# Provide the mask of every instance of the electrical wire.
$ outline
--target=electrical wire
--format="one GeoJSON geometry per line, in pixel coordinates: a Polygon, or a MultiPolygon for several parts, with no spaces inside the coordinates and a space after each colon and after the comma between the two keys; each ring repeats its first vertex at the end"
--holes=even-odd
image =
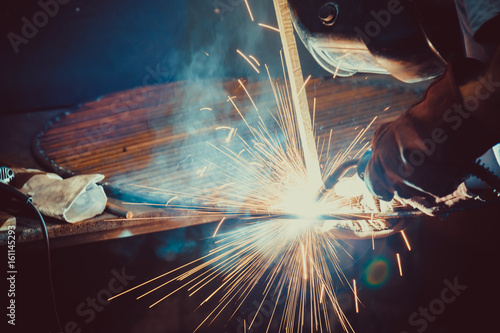
{"type": "Polygon", "coordinates": [[[47,253],[48,273],[50,289],[51,299],[53,307],[55,318],[60,332],[63,332],[61,322],[58,314],[53,282],[52,269],[51,256],[50,245],[47,227],[44,219],[42,215],[33,203],[32,198],[26,195],[14,187],[0,182],[0,192],[7,192],[13,197],[24,203],[34,211],[38,217],[41,227],[43,237],[45,241],[46,249],[47,253]]]}

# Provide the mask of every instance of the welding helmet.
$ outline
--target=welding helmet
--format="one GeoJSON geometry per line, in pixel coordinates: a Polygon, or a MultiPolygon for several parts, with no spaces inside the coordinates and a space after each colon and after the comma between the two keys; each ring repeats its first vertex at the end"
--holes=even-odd
{"type": "Polygon", "coordinates": [[[454,0],[288,0],[294,26],[301,40],[317,62],[329,72],[339,76],[348,76],[357,72],[390,74],[402,81],[410,83],[430,79],[439,75],[444,71],[446,64],[452,57],[463,55],[463,44],[454,0]]]}

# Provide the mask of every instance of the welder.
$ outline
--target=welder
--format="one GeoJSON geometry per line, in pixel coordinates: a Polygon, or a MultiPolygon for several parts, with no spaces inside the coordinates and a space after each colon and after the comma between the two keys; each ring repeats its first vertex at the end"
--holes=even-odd
{"type": "Polygon", "coordinates": [[[420,100],[394,121],[382,124],[375,132],[372,142],[372,154],[364,173],[365,183],[376,198],[388,201],[395,197],[421,208],[432,206],[441,198],[454,192],[467,176],[467,169],[475,160],[500,141],[500,0],[289,0],[294,26],[300,38],[317,62],[328,71],[338,76],[348,76],[357,72],[389,74],[404,82],[413,83],[433,79],[420,100]]]}

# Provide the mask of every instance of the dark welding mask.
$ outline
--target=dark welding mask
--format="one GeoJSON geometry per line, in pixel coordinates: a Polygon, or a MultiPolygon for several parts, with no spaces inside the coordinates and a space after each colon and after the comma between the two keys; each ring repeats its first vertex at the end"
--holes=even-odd
{"type": "Polygon", "coordinates": [[[293,23],[300,38],[314,58],[322,67],[331,73],[340,76],[348,76],[357,72],[389,74],[404,82],[417,82],[433,78],[441,74],[452,57],[463,55],[463,44],[454,0],[289,0],[293,23]]]}

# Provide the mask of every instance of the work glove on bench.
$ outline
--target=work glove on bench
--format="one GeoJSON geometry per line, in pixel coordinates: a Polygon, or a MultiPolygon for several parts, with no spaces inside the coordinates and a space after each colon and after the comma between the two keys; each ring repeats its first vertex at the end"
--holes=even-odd
{"type": "Polygon", "coordinates": [[[33,203],[42,214],[72,223],[81,221],[95,216],[100,214],[104,211],[107,199],[102,186],[97,184],[105,177],[99,174],[79,175],[64,179],[55,174],[33,169],[11,168],[14,172],[14,177],[11,184],[25,194],[31,197],[33,203]]]}
{"type": "Polygon", "coordinates": [[[449,65],[445,73],[430,85],[419,102],[395,120],[381,125],[375,132],[372,143],[373,154],[365,170],[365,182],[372,193],[379,199],[389,201],[394,197],[411,200],[416,207],[431,215],[433,210],[425,209],[444,200],[456,190],[466,195],[465,187],[459,186],[467,176],[467,167],[490,148],[500,141],[500,93],[499,48],[488,67],[477,61],[470,59],[462,59],[449,65]]]}

